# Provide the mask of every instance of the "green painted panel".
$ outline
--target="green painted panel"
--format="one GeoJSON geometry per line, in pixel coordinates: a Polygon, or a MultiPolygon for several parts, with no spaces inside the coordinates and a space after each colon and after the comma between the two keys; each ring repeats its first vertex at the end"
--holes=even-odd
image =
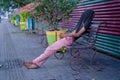
{"type": "Polygon", "coordinates": [[[95,44],[95,47],[99,47],[105,49],[107,49],[113,51],[117,53],[118,52],[120,52],[120,50],[119,50],[115,48],[108,47],[100,44],[95,44]]]}
{"type": "Polygon", "coordinates": [[[119,49],[119,46],[106,43],[100,42],[96,42],[95,46],[97,44],[101,47],[105,46],[105,47],[109,49],[109,48],[114,49],[119,49]]]}
{"type": "Polygon", "coordinates": [[[101,51],[99,52],[104,52],[106,54],[113,56],[120,57],[120,36],[116,36],[107,34],[102,34],[98,33],[98,34],[95,45],[96,50],[101,51]]]}
{"type": "Polygon", "coordinates": [[[120,39],[120,36],[111,35],[107,34],[101,34],[99,33],[96,35],[100,36],[109,37],[117,39],[120,39]]]}
{"type": "Polygon", "coordinates": [[[111,37],[98,36],[97,39],[101,39],[111,41],[116,42],[120,42],[120,39],[111,38],[111,37]]]}
{"type": "Polygon", "coordinates": [[[100,42],[109,44],[113,45],[120,46],[120,43],[116,42],[118,41],[112,41],[104,39],[98,38],[96,42],[100,42]]]}
{"type": "Polygon", "coordinates": [[[112,0],[85,0],[87,1],[80,2],[79,6],[80,5],[83,6],[84,5],[95,4],[105,2],[110,1],[112,0]]]}
{"type": "Polygon", "coordinates": [[[120,58],[120,52],[115,52],[112,50],[113,51],[99,47],[96,46],[96,50],[101,51],[99,52],[107,53],[105,54],[109,55],[120,58]]]}

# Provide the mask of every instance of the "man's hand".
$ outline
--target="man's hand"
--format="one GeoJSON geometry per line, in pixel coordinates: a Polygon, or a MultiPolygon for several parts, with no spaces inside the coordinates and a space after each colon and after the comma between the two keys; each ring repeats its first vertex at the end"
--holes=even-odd
{"type": "Polygon", "coordinates": [[[58,36],[61,38],[64,38],[65,36],[66,35],[62,33],[58,36]]]}

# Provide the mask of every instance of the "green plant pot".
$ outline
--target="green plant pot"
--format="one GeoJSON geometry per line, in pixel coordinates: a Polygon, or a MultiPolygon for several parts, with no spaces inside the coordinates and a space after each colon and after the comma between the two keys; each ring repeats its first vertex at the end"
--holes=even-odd
{"type": "Polygon", "coordinates": [[[15,19],[15,24],[17,27],[17,23],[15,19]]]}
{"type": "Polygon", "coordinates": [[[27,26],[26,22],[20,22],[20,30],[27,30],[27,26]]]}
{"type": "Polygon", "coordinates": [[[56,31],[46,31],[47,40],[49,45],[51,45],[57,40],[57,36],[56,31]]]}
{"type": "Polygon", "coordinates": [[[60,30],[58,31],[46,31],[47,41],[48,39],[48,44],[51,45],[56,41],[60,39],[59,36],[61,33],[66,33],[68,31],[66,30],[60,30]]]}
{"type": "Polygon", "coordinates": [[[11,23],[14,24],[15,24],[15,20],[11,20],[11,23]]]}

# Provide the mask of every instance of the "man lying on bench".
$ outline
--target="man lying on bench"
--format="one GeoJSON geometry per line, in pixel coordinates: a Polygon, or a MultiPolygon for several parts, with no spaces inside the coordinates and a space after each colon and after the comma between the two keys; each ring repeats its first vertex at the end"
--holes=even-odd
{"type": "Polygon", "coordinates": [[[43,65],[43,64],[47,59],[61,48],[67,46],[71,45],[74,41],[78,39],[89,27],[93,18],[94,14],[94,11],[90,9],[89,9],[85,10],[85,11],[81,16],[74,30],[70,33],[65,34],[61,34],[60,37],[62,39],[58,40],[50,46],[47,47],[43,54],[42,54],[33,60],[34,61],[29,62],[25,62],[23,63],[26,68],[30,69],[34,69],[38,68],[43,65]]]}

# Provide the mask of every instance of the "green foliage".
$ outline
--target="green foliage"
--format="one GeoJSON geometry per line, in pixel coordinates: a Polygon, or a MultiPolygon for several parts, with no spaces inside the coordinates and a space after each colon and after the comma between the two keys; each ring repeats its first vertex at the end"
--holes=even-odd
{"type": "Polygon", "coordinates": [[[20,7],[24,6],[35,1],[36,0],[12,0],[16,3],[19,4],[20,7]]]}
{"type": "Polygon", "coordinates": [[[12,12],[11,9],[13,9],[17,8],[22,7],[30,3],[36,1],[34,0],[0,0],[0,13],[2,13],[2,14],[6,12],[7,11],[12,12]],[[2,9],[2,10],[1,11],[1,9],[2,9]]]}
{"type": "Polygon", "coordinates": [[[21,17],[17,14],[18,15],[10,15],[8,16],[10,20],[15,20],[18,16],[19,18],[21,17]]]}
{"type": "Polygon", "coordinates": [[[40,16],[41,20],[45,20],[48,21],[49,25],[55,29],[56,29],[58,24],[60,21],[64,21],[64,20],[69,18],[69,15],[73,10],[76,6],[78,2],[74,0],[42,0],[38,2],[40,3],[39,6],[35,7],[35,11],[37,11],[37,12],[40,16]]]}
{"type": "Polygon", "coordinates": [[[0,9],[1,7],[3,11],[9,11],[10,7],[12,9],[15,9],[17,6],[17,4],[12,1],[14,0],[0,0],[0,9]]]}
{"type": "Polygon", "coordinates": [[[20,17],[17,13],[15,16],[16,18],[20,18],[20,17]]]}
{"type": "Polygon", "coordinates": [[[11,18],[13,20],[17,19],[16,18],[16,15],[12,15],[11,18]]]}
{"type": "Polygon", "coordinates": [[[27,11],[23,11],[25,12],[22,12],[18,15],[20,15],[20,20],[22,21],[26,21],[26,20],[30,15],[31,14],[27,11]]]}

